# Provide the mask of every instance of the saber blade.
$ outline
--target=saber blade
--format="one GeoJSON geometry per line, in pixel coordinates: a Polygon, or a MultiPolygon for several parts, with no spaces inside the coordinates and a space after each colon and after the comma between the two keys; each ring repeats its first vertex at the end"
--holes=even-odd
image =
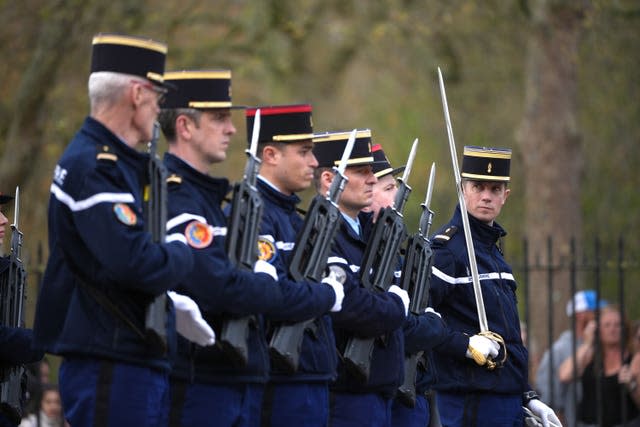
{"type": "Polygon", "coordinates": [[[462,189],[461,175],[459,170],[455,145],[443,78],[440,68],[438,66],[438,72],[440,89],[446,125],[451,156],[462,220],[468,255],[477,310],[480,332],[487,332],[489,331],[487,318],[479,278],[478,270],[467,210],[462,189]]]}

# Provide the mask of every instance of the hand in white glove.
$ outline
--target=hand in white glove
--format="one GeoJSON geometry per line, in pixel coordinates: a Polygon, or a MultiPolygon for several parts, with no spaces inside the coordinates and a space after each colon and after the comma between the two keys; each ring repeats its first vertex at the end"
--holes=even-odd
{"type": "Polygon", "coordinates": [[[401,299],[404,306],[405,312],[405,316],[408,315],[408,311],[410,300],[410,299],[407,292],[403,289],[396,285],[391,285],[388,291],[389,292],[398,295],[401,299]]]}
{"type": "Polygon", "coordinates": [[[257,260],[254,265],[254,267],[253,271],[256,273],[265,273],[269,275],[273,278],[273,280],[277,281],[278,279],[277,271],[275,267],[269,263],[263,260],[257,260]]]}
{"type": "Polygon", "coordinates": [[[466,353],[466,357],[474,360],[479,365],[483,366],[487,363],[487,358],[494,358],[498,356],[500,347],[498,343],[482,335],[474,335],[469,338],[469,345],[466,353]]]}
{"type": "Polygon", "coordinates": [[[562,427],[562,425],[552,408],[551,408],[541,401],[537,399],[533,399],[528,402],[526,406],[535,416],[539,417],[542,423],[543,427],[562,427]]]}
{"type": "Polygon", "coordinates": [[[332,287],[335,294],[335,302],[330,311],[333,312],[338,312],[341,310],[344,297],[344,289],[342,283],[335,279],[333,275],[330,275],[322,279],[322,283],[326,284],[332,287]]]}
{"type": "Polygon", "coordinates": [[[168,294],[174,305],[176,313],[176,330],[185,338],[202,346],[208,346],[215,344],[215,333],[208,323],[202,318],[201,313],[195,301],[187,296],[176,293],[170,290],[168,294]]]}

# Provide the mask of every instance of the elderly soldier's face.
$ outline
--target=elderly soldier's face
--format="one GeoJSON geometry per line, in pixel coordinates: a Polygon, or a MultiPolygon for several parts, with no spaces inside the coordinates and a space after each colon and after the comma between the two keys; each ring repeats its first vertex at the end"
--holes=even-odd
{"type": "Polygon", "coordinates": [[[477,219],[491,226],[499,214],[503,205],[508,197],[510,191],[503,182],[480,181],[466,180],[463,183],[464,197],[468,213],[477,219]]]}
{"type": "Polygon", "coordinates": [[[230,143],[231,137],[236,133],[236,129],[231,121],[231,109],[216,109],[214,110],[207,110],[202,112],[199,122],[193,130],[193,147],[201,161],[207,164],[222,162],[226,159],[226,153],[230,143]]]}
{"type": "Polygon", "coordinates": [[[163,98],[166,91],[162,88],[153,85],[147,81],[139,80],[132,80],[134,111],[133,123],[134,127],[138,129],[139,135],[139,139],[138,143],[143,144],[151,140],[153,133],[153,125],[160,111],[159,105],[163,98]]]}

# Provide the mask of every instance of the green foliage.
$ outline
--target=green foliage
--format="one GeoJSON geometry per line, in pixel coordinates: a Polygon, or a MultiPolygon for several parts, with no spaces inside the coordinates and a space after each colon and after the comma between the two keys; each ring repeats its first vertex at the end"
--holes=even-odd
{"type": "MultiPolygon", "coordinates": [[[[411,1],[275,0],[256,2],[245,0],[115,1],[30,0],[22,2],[0,1],[0,48],[5,59],[0,64],[0,145],[4,159],[14,159],[14,153],[6,150],[9,130],[24,99],[36,99],[19,131],[34,127],[38,144],[16,180],[26,185],[25,232],[29,246],[46,236],[46,208],[50,178],[55,162],[88,111],[86,92],[91,36],[98,32],[123,32],[163,40],[170,44],[167,69],[232,68],[234,103],[246,105],[310,102],[314,105],[314,126],[317,131],[370,127],[376,142],[381,142],[394,165],[404,164],[413,138],[420,138],[420,147],[410,181],[413,191],[406,208],[407,225],[414,231],[417,224],[431,162],[438,164],[434,198],[435,228],[449,218],[456,201],[436,74],[438,65],[443,69],[458,151],[467,144],[513,147],[514,151],[512,194],[500,222],[510,231],[507,257],[519,259],[521,238],[537,231],[522,229],[524,183],[521,171],[522,158],[513,136],[523,116],[525,51],[531,24],[531,2],[492,0],[411,1]],[[36,55],[53,56],[63,50],[54,72],[46,75],[46,83],[20,96],[18,89],[24,85],[36,55]],[[46,47],[46,30],[72,15],[73,19],[63,28],[67,35],[59,45],[46,47]]],[[[635,211],[639,205],[640,129],[640,92],[639,9],[634,1],[599,1],[594,1],[588,16],[578,60],[579,105],[578,118],[585,158],[585,174],[575,196],[583,201],[584,236],[638,233],[640,220],[635,211]]],[[[246,135],[242,112],[233,113],[238,132],[226,162],[211,171],[237,180],[245,160],[246,135]]],[[[640,243],[630,239],[626,254],[637,259],[640,243]]]]}

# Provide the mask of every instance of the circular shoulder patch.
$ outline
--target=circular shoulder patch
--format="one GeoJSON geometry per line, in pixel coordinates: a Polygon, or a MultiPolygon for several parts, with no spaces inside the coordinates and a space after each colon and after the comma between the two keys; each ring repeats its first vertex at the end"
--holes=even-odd
{"type": "Polygon", "coordinates": [[[275,245],[272,241],[268,239],[263,237],[259,237],[257,241],[259,254],[258,255],[258,259],[268,262],[272,262],[276,258],[277,252],[275,245]]]}
{"type": "Polygon", "coordinates": [[[113,210],[115,214],[117,219],[121,222],[126,225],[132,226],[137,223],[137,217],[134,211],[127,204],[123,203],[117,203],[113,205],[113,210]]]}
{"type": "Polygon", "coordinates": [[[189,245],[195,248],[204,248],[210,245],[213,239],[213,233],[211,229],[208,225],[198,221],[194,220],[187,225],[185,229],[185,236],[187,241],[189,245]]]}

